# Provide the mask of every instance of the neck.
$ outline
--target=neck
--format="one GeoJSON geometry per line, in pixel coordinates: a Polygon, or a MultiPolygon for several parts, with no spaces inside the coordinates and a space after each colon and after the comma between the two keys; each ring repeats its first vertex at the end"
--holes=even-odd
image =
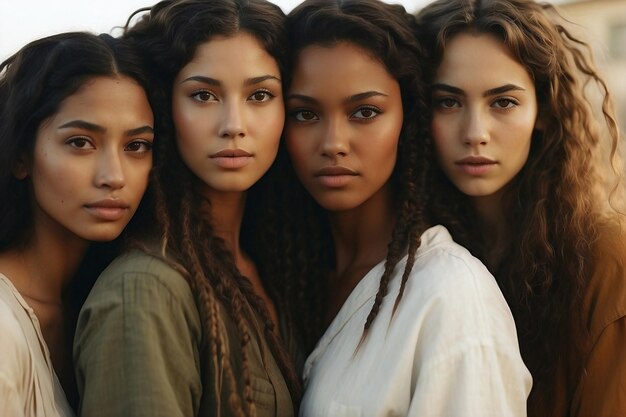
{"type": "Polygon", "coordinates": [[[211,223],[216,234],[219,237],[225,242],[226,247],[233,255],[236,260],[241,258],[240,233],[245,208],[246,196],[246,192],[235,192],[229,193],[219,192],[214,192],[207,196],[210,201],[210,209],[208,209],[207,215],[211,219],[211,223]]]}
{"type": "Polygon", "coordinates": [[[45,304],[61,304],[63,290],[76,271],[88,247],[89,242],[58,226],[50,221],[35,218],[32,237],[27,245],[3,253],[0,257],[0,267],[21,294],[26,298],[45,304]]]}
{"type": "Polygon", "coordinates": [[[358,207],[350,210],[333,212],[329,213],[330,224],[335,247],[336,263],[335,275],[340,276],[346,271],[359,266],[373,266],[385,259],[395,222],[395,215],[393,211],[390,186],[386,185],[380,191],[358,207]]]}

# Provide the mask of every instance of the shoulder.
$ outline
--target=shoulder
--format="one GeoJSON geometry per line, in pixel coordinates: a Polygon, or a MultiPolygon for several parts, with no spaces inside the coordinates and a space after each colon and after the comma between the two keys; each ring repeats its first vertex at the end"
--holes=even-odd
{"type": "Polygon", "coordinates": [[[421,238],[421,245],[417,252],[415,264],[412,270],[411,279],[419,280],[422,286],[430,285],[441,291],[448,291],[451,287],[456,288],[462,287],[476,291],[484,291],[501,293],[494,278],[484,265],[465,248],[453,241],[449,233],[445,227],[439,225],[432,227],[424,232],[421,238]]]}
{"type": "Polygon", "coordinates": [[[146,253],[140,250],[132,250],[117,257],[100,275],[90,294],[89,298],[108,293],[131,292],[139,294],[160,294],[165,297],[189,301],[193,300],[193,295],[187,281],[179,271],[160,257],[146,253]]]}

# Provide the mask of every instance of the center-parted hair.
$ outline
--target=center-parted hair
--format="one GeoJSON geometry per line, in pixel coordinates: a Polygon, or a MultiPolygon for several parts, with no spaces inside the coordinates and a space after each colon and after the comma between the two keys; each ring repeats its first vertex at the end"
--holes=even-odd
{"type": "MultiPolygon", "coordinates": [[[[394,302],[385,298],[394,267],[404,256],[408,255],[400,293],[394,303],[399,302],[414,262],[421,235],[426,228],[425,209],[430,191],[428,186],[430,145],[421,138],[425,118],[421,109],[425,106],[420,68],[421,50],[414,35],[415,19],[401,5],[390,5],[378,0],[306,0],[292,11],[287,18],[291,50],[291,67],[294,67],[301,51],[311,45],[332,46],[339,43],[348,43],[358,46],[383,65],[400,86],[403,106],[403,124],[399,140],[397,161],[392,176],[394,203],[396,222],[388,248],[386,263],[375,302],[364,328],[365,337],[383,302],[394,302]]],[[[287,166],[283,178],[290,183],[284,195],[275,198],[280,217],[265,223],[276,231],[273,241],[264,247],[268,253],[263,257],[275,260],[268,267],[268,276],[281,281],[277,287],[283,288],[284,309],[298,325],[299,335],[307,350],[311,349],[324,330],[326,282],[335,261],[332,241],[326,216],[323,210],[297,181],[292,167],[287,166]]]]}
{"type": "Polygon", "coordinates": [[[57,112],[65,99],[74,94],[90,80],[96,77],[114,77],[127,76],[142,86],[152,105],[151,88],[141,62],[127,43],[105,34],[99,35],[83,32],[68,32],[42,38],[30,43],[0,64],[0,251],[26,243],[32,231],[32,205],[29,178],[17,179],[14,174],[19,161],[32,156],[39,126],[57,112]]]}
{"type": "MultiPolygon", "coordinates": [[[[538,104],[538,124],[533,133],[530,152],[527,163],[506,189],[503,201],[510,237],[502,251],[504,255],[498,266],[490,266],[515,317],[522,356],[534,379],[529,405],[529,415],[543,415],[532,408],[538,398],[548,402],[553,390],[555,373],[561,356],[571,348],[573,334],[585,332],[579,307],[594,268],[593,248],[610,198],[598,185],[602,183],[597,156],[602,151],[617,165],[619,136],[608,90],[592,61],[588,46],[569,31],[553,6],[529,0],[439,0],[428,5],[418,14],[419,36],[428,54],[425,75],[432,82],[448,42],[459,33],[488,34],[500,40],[520,64],[525,67],[535,84],[538,104]],[[598,88],[602,100],[600,117],[605,131],[599,130],[585,89],[590,84],[598,88]]],[[[440,171],[431,214],[452,232],[455,239],[484,261],[488,248],[484,246],[481,231],[469,200],[440,171]]]]}
{"type": "MultiPolygon", "coordinates": [[[[184,163],[178,151],[171,113],[172,83],[179,72],[193,57],[198,46],[217,36],[233,36],[239,33],[251,34],[276,61],[280,70],[284,74],[288,46],[283,12],[276,6],[264,0],[164,0],[148,9],[141,9],[135,13],[146,12],[134,25],[127,24],[124,37],[137,47],[156,81],[162,88],[158,110],[161,114],[157,128],[162,140],[155,158],[152,181],[155,203],[155,216],[162,248],[161,256],[180,271],[187,280],[196,297],[211,358],[201,358],[204,363],[222,363],[226,387],[230,390],[229,405],[235,416],[256,415],[247,351],[251,338],[265,338],[289,386],[294,402],[298,399],[300,390],[297,376],[262,300],[255,293],[250,283],[237,269],[233,256],[215,232],[211,220],[206,218],[211,204],[198,190],[198,179],[184,163]],[[235,324],[239,335],[239,345],[231,341],[228,347],[219,314],[222,305],[235,324]],[[229,360],[235,350],[242,358],[242,376],[234,374],[238,371],[229,360]],[[264,331],[258,336],[254,324],[259,319],[264,331]],[[244,380],[241,387],[237,380],[244,380]]],[[[258,264],[253,245],[257,231],[257,217],[265,183],[271,183],[269,172],[248,194],[241,239],[244,248],[258,264]]]]}

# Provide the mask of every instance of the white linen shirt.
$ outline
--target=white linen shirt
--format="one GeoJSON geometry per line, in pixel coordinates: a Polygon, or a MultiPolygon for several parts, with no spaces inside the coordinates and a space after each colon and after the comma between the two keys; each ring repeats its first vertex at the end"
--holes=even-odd
{"type": "Polygon", "coordinates": [[[74,414],[68,403],[62,388],[54,371],[48,349],[43,337],[38,320],[33,310],[26,302],[8,278],[0,273],[0,417],[72,417],[74,414]]]}
{"type": "Polygon", "coordinates": [[[393,318],[391,314],[406,260],[406,256],[396,267],[387,294],[365,340],[358,348],[366,318],[372,307],[384,266],[382,262],[369,271],[352,292],[306,362],[304,370],[305,391],[300,410],[300,417],[414,416],[425,417],[485,417],[526,416],[526,400],[532,384],[532,379],[520,356],[515,326],[511,313],[493,277],[482,264],[464,248],[453,242],[444,226],[435,226],[425,232],[403,296],[393,318]]]}

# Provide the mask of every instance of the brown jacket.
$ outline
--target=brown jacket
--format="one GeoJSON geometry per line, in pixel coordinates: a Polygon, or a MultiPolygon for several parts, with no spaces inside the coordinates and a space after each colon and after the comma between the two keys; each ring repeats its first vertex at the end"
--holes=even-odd
{"type": "Polygon", "coordinates": [[[626,417],[626,233],[618,227],[607,227],[602,230],[601,237],[596,247],[596,266],[581,307],[586,327],[584,334],[579,335],[582,348],[582,356],[575,357],[571,354],[563,356],[558,375],[555,396],[549,399],[552,403],[552,407],[541,404],[529,404],[529,415],[538,416],[597,417],[626,417]],[[552,413],[546,414],[546,409],[552,409],[552,413]],[[544,412],[536,412],[540,408],[544,412]]]}

